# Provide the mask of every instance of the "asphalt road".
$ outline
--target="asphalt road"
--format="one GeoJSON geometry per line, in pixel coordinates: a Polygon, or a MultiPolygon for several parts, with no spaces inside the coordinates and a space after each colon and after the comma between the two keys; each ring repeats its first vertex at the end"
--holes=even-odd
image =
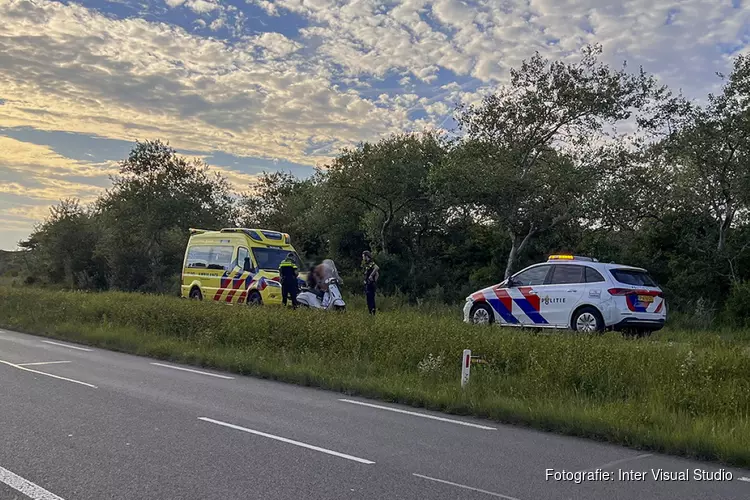
{"type": "Polygon", "coordinates": [[[516,499],[520,500],[717,499],[746,500],[750,498],[750,471],[642,452],[600,443],[357,398],[349,398],[336,393],[222,373],[0,330],[0,500],[99,500],[398,499],[516,499]],[[547,478],[547,468],[558,472],[597,471],[614,474],[611,480],[576,482],[547,478]],[[651,470],[689,471],[690,481],[655,481],[651,470]],[[697,481],[692,478],[695,469],[731,473],[733,480],[697,481]],[[619,471],[646,471],[644,479],[620,479],[619,471]]]}

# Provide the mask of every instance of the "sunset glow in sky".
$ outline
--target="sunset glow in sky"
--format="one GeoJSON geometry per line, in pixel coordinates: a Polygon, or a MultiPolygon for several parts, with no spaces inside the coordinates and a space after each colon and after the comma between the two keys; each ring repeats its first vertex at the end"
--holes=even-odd
{"type": "Polygon", "coordinates": [[[286,170],[305,177],[342,147],[397,131],[453,126],[451,115],[455,102],[472,102],[507,78],[508,70],[537,51],[552,58],[575,57],[583,44],[601,43],[606,61],[618,65],[626,59],[633,70],[640,65],[686,95],[698,98],[717,88],[716,72],[728,70],[732,57],[747,51],[750,40],[750,0],[402,0],[90,0],[63,2],[44,0],[0,0],[0,249],[14,249],[59,198],[76,197],[87,203],[109,185],[109,177],[137,139],[163,139],[187,155],[201,156],[242,191],[263,170],[286,170]]]}

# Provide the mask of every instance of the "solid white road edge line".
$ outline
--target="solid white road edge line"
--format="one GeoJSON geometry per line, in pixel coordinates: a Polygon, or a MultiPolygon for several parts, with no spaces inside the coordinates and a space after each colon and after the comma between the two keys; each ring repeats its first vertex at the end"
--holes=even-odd
{"type": "Polygon", "coordinates": [[[60,497],[29,481],[0,466],[0,481],[13,489],[34,500],[65,500],[60,497]]]}
{"type": "Polygon", "coordinates": [[[234,379],[234,377],[205,372],[186,368],[170,365],[159,363],[152,362],[151,365],[183,371],[204,375],[224,379],[230,380],[234,379]]]}
{"type": "Polygon", "coordinates": [[[339,401],[368,407],[390,411],[434,420],[486,430],[496,430],[496,428],[462,421],[415,412],[384,406],[347,399],[339,399],[339,401]]]}
{"type": "Polygon", "coordinates": [[[282,437],[254,430],[228,423],[205,417],[199,417],[199,420],[215,424],[256,435],[283,442],[323,453],[368,465],[376,463],[376,462],[327,449],[282,437]]]}
{"type": "Polygon", "coordinates": [[[0,362],[9,366],[25,371],[47,376],[53,378],[70,382],[86,386],[91,388],[98,389],[98,387],[94,385],[76,380],[47,373],[31,369],[15,364],[6,361],[0,360],[0,362]]]}
{"type": "Polygon", "coordinates": [[[68,348],[87,352],[91,352],[93,350],[91,349],[86,348],[55,342],[53,341],[43,340],[41,342],[49,344],[68,348]]]}
{"type": "Polygon", "coordinates": [[[453,486],[456,487],[485,494],[491,496],[508,500],[520,500],[514,497],[508,496],[493,492],[456,483],[427,476],[415,473],[413,473],[413,476],[432,481],[453,486]]]}
{"type": "Polygon", "coordinates": [[[47,362],[41,362],[23,363],[19,363],[16,365],[21,366],[36,366],[40,365],[59,364],[69,363],[72,361],[49,361],[47,362]]]}

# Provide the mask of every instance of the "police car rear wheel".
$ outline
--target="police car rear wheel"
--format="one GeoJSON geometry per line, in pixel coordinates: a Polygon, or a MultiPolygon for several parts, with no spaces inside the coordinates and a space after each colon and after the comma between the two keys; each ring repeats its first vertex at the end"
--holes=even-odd
{"type": "Polygon", "coordinates": [[[485,303],[477,303],[471,310],[470,314],[471,322],[474,324],[484,324],[484,325],[493,323],[494,318],[493,317],[492,311],[489,306],[485,303]]]}
{"type": "Polygon", "coordinates": [[[600,313],[592,307],[584,307],[576,312],[572,321],[571,327],[575,331],[583,333],[596,333],[604,331],[604,323],[600,313]]]}

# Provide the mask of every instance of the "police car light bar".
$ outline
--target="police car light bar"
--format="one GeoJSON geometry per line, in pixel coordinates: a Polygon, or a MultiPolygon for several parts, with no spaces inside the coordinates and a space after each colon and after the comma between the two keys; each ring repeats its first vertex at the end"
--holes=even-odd
{"type": "Polygon", "coordinates": [[[598,260],[594,258],[582,256],[567,255],[563,254],[561,255],[553,255],[549,256],[548,261],[557,260],[574,260],[594,262],[598,262],[598,260]]]}

